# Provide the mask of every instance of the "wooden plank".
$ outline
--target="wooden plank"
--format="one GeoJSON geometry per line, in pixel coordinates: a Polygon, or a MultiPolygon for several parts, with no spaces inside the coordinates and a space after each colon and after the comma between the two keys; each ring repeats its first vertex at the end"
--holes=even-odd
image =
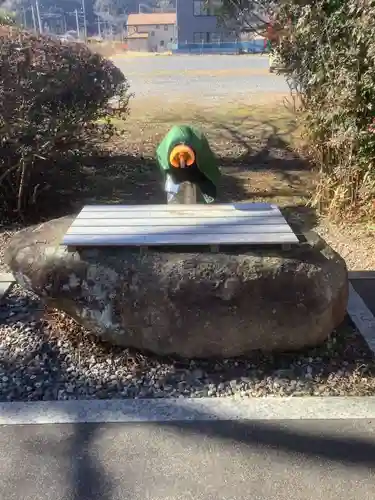
{"type": "Polygon", "coordinates": [[[15,282],[15,279],[12,273],[0,273],[0,282],[15,282]]]}
{"type": "Polygon", "coordinates": [[[76,247],[83,246],[146,246],[169,245],[206,245],[213,246],[229,244],[294,244],[299,242],[277,206],[264,203],[242,203],[238,204],[203,205],[99,205],[85,206],[75,220],[63,239],[62,244],[76,247]]]}
{"type": "Polygon", "coordinates": [[[230,211],[195,211],[169,211],[165,210],[133,211],[113,210],[106,212],[95,211],[87,212],[88,211],[82,212],[77,217],[84,219],[101,219],[104,217],[108,219],[114,219],[119,218],[123,219],[128,218],[132,219],[135,218],[167,218],[171,219],[176,217],[183,218],[234,218],[249,218],[254,219],[262,217],[283,217],[280,213],[274,212],[230,211]]]}
{"type": "Polygon", "coordinates": [[[226,223],[214,225],[208,224],[198,225],[172,226],[165,224],[162,226],[154,226],[153,221],[149,221],[149,226],[128,226],[124,224],[123,226],[113,226],[111,221],[107,221],[107,227],[97,227],[96,225],[80,226],[72,225],[66,234],[71,235],[123,235],[123,237],[140,234],[153,234],[157,237],[165,234],[173,235],[184,234],[204,234],[211,233],[230,234],[275,234],[293,232],[285,222],[277,225],[256,225],[246,224],[234,225],[226,223]]]}
{"type": "Polygon", "coordinates": [[[151,217],[147,218],[127,217],[103,218],[103,214],[100,218],[86,218],[79,215],[74,222],[74,227],[85,227],[89,226],[102,227],[108,227],[109,223],[111,227],[122,226],[126,226],[143,227],[141,226],[154,227],[167,225],[170,227],[190,226],[206,224],[213,225],[231,224],[236,225],[278,225],[282,224],[287,225],[286,221],[282,216],[258,217],[200,217],[196,216],[190,217],[181,217],[177,216],[173,217],[151,217]]]}
{"type": "Polygon", "coordinates": [[[201,204],[183,205],[173,204],[133,205],[85,205],[81,212],[92,211],[97,211],[106,212],[116,210],[114,211],[122,210],[127,212],[132,211],[147,211],[164,210],[170,212],[181,211],[185,211],[189,212],[196,211],[200,212],[205,211],[214,211],[218,210],[233,211],[246,211],[257,212],[261,211],[268,212],[273,211],[280,212],[279,206],[266,203],[227,203],[225,204],[213,204],[211,205],[201,204]]]}
{"type": "Polygon", "coordinates": [[[211,205],[195,204],[197,205],[152,205],[130,206],[112,205],[100,207],[96,206],[85,206],[78,217],[89,218],[114,218],[125,217],[130,218],[137,217],[141,218],[158,217],[167,217],[171,218],[176,216],[181,217],[225,217],[231,216],[242,217],[253,217],[276,216],[283,217],[280,211],[276,206],[254,204],[232,205],[233,204],[211,205]]]}
{"type": "Polygon", "coordinates": [[[80,247],[81,246],[148,246],[171,245],[223,245],[227,244],[240,245],[247,245],[254,244],[258,245],[269,244],[278,245],[286,243],[294,244],[298,242],[298,238],[292,233],[287,232],[275,234],[264,233],[259,234],[255,233],[245,234],[220,234],[216,233],[208,234],[157,234],[143,234],[123,236],[119,235],[65,235],[62,243],[63,245],[80,247]]]}

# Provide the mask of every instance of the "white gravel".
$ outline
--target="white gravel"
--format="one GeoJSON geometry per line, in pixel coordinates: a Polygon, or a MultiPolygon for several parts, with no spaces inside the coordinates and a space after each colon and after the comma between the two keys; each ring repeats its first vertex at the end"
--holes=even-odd
{"type": "MultiPolygon", "coordinates": [[[[0,305],[0,401],[51,400],[106,398],[214,397],[236,396],[241,397],[321,395],[372,395],[375,391],[375,365],[373,357],[362,338],[348,320],[322,347],[295,354],[269,355],[255,354],[252,359],[231,359],[223,361],[195,361],[158,358],[103,344],[65,315],[56,311],[46,313],[39,299],[16,286],[4,303],[0,305]]],[[[373,237],[362,227],[341,227],[320,223],[317,230],[347,261],[349,269],[374,269],[373,237]]],[[[0,237],[0,271],[6,270],[1,257],[1,252],[13,231],[4,231],[0,237]]]]}
{"type": "Polygon", "coordinates": [[[373,394],[375,389],[375,366],[372,355],[362,338],[348,322],[341,326],[322,347],[295,354],[265,355],[256,352],[252,358],[204,361],[162,359],[103,344],[63,314],[55,311],[45,312],[39,300],[16,287],[0,308],[0,401],[52,400],[114,398],[213,397],[233,396],[242,398],[251,397],[278,396],[366,395],[373,394]]]}

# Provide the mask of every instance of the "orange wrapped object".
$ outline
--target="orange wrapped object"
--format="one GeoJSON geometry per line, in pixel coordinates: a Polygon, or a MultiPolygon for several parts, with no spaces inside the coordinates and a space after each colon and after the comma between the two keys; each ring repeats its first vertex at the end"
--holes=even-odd
{"type": "Polygon", "coordinates": [[[170,154],[169,160],[171,165],[176,168],[180,168],[182,166],[190,166],[194,164],[195,160],[195,154],[193,150],[189,146],[181,144],[174,147],[170,154]]]}

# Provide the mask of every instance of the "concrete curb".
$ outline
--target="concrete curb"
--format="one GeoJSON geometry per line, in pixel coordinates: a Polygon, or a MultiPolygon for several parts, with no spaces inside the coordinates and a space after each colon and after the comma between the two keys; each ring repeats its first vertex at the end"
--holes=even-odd
{"type": "Polygon", "coordinates": [[[276,398],[271,397],[236,400],[232,398],[193,398],[134,400],[94,400],[39,402],[13,402],[0,404],[0,425],[51,424],[99,423],[119,423],[193,421],[236,421],[303,420],[370,419],[375,418],[375,397],[316,397],[276,398]]]}
{"type": "Polygon", "coordinates": [[[12,288],[15,284],[15,279],[12,273],[0,273],[0,302],[5,299],[8,294],[9,294],[12,288]]]}
{"type": "Polygon", "coordinates": [[[350,271],[349,270],[348,275],[349,280],[366,279],[370,279],[374,280],[375,278],[375,271],[350,271]]]}
{"type": "Polygon", "coordinates": [[[361,297],[355,290],[352,284],[349,282],[349,295],[347,308],[347,312],[360,333],[373,353],[375,353],[375,318],[361,297]]]}

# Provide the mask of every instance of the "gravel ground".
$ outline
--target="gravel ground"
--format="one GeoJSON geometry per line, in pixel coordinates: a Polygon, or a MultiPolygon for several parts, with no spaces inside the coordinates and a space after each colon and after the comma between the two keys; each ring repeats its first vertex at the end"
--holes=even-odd
{"type": "MultiPolygon", "coordinates": [[[[55,311],[45,311],[38,298],[16,287],[0,307],[0,401],[111,398],[234,396],[239,397],[326,395],[372,395],[375,391],[375,359],[360,335],[348,319],[322,347],[297,354],[267,355],[256,354],[250,359],[230,359],[222,362],[208,361],[197,362],[168,359],[160,359],[103,344],[62,313],[55,311]]],[[[374,269],[373,237],[360,226],[349,228],[320,223],[316,230],[346,259],[349,269],[374,269]]],[[[13,231],[4,231],[0,236],[0,272],[5,270],[1,253],[13,231]]]]}
{"type": "Polygon", "coordinates": [[[167,57],[151,57],[140,60],[136,58],[113,57],[113,61],[127,77],[132,89],[136,89],[137,97],[164,95],[175,96],[187,93],[199,99],[223,97],[227,98],[243,96],[247,96],[251,93],[276,92],[288,92],[288,87],[284,78],[275,74],[268,74],[268,56],[249,56],[239,57],[235,55],[195,55],[183,57],[175,55],[167,57]]]}
{"type": "Polygon", "coordinates": [[[246,397],[283,396],[366,395],[375,393],[375,365],[373,357],[362,338],[347,320],[322,347],[297,354],[264,355],[256,352],[252,358],[217,361],[195,361],[158,358],[114,347],[100,342],[65,315],[56,311],[45,311],[37,298],[15,287],[4,304],[0,306],[0,401],[85,399],[98,398],[140,398],[225,396],[246,397]]]}
{"type": "MultiPolygon", "coordinates": [[[[323,346],[302,353],[271,356],[257,354],[251,359],[230,359],[223,362],[193,362],[169,359],[160,359],[112,347],[99,342],[62,313],[44,311],[40,302],[37,298],[16,287],[0,307],[0,401],[106,398],[115,398],[232,396],[241,397],[323,395],[373,395],[375,391],[375,361],[363,339],[348,320],[339,328],[323,346]]],[[[373,251],[373,236],[361,226],[336,226],[322,221],[316,229],[345,259],[350,270],[375,269],[375,255],[373,251]]],[[[0,271],[6,271],[2,258],[2,251],[14,230],[0,232],[0,271]]]]}

